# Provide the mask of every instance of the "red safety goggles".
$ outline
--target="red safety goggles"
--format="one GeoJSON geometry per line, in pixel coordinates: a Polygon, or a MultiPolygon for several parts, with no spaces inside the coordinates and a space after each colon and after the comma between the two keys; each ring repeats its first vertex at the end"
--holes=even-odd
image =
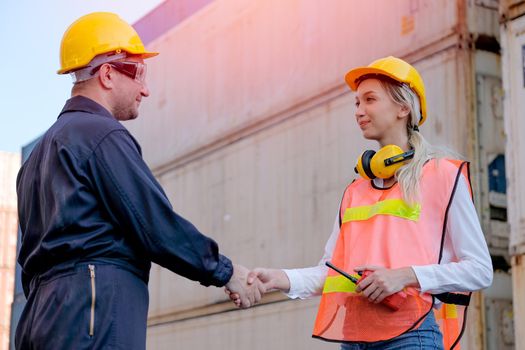
{"type": "MultiPolygon", "coordinates": [[[[111,66],[121,73],[135,80],[140,83],[144,83],[146,75],[147,68],[146,64],[138,62],[134,62],[126,61],[123,62],[119,61],[114,61],[112,62],[106,62],[111,66]]],[[[98,70],[99,70],[102,65],[95,67],[91,72],[91,76],[98,70]]]]}

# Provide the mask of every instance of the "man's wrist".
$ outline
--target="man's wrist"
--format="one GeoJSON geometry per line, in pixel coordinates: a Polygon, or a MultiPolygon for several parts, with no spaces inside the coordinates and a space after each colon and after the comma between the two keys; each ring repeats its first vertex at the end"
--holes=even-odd
{"type": "Polygon", "coordinates": [[[230,259],[223,255],[219,254],[219,258],[217,266],[211,277],[209,281],[201,281],[201,284],[205,286],[213,285],[219,287],[225,286],[227,284],[233,279],[234,275],[234,265],[230,259]]]}

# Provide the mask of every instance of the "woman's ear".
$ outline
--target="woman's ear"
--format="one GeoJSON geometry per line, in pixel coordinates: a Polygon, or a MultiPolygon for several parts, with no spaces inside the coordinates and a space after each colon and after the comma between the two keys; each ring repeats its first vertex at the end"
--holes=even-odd
{"type": "Polygon", "coordinates": [[[408,117],[410,115],[410,111],[409,107],[405,106],[401,106],[401,107],[398,114],[398,118],[402,119],[408,117]]]}

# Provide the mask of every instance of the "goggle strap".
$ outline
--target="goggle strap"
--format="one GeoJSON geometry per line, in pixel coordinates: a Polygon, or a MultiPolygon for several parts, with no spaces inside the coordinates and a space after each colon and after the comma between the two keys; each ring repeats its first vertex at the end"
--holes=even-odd
{"type": "Polygon", "coordinates": [[[126,58],[127,54],[126,52],[116,53],[111,53],[99,55],[92,59],[88,65],[76,71],[70,73],[73,79],[73,84],[80,82],[88,80],[95,76],[97,72],[92,72],[94,67],[96,67],[106,63],[126,58]]]}

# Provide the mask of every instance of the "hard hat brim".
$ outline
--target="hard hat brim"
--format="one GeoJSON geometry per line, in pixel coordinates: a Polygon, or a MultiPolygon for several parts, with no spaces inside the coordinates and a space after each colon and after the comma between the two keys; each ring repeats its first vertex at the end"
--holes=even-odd
{"type": "Polygon", "coordinates": [[[157,56],[158,55],[160,54],[157,52],[146,52],[138,55],[142,56],[140,57],[144,59],[145,59],[157,56]]]}
{"type": "Polygon", "coordinates": [[[345,76],[345,81],[352,91],[356,91],[358,86],[358,79],[366,75],[372,74],[383,75],[393,79],[399,82],[399,78],[384,70],[376,68],[368,67],[358,67],[349,71],[345,76]]]}

